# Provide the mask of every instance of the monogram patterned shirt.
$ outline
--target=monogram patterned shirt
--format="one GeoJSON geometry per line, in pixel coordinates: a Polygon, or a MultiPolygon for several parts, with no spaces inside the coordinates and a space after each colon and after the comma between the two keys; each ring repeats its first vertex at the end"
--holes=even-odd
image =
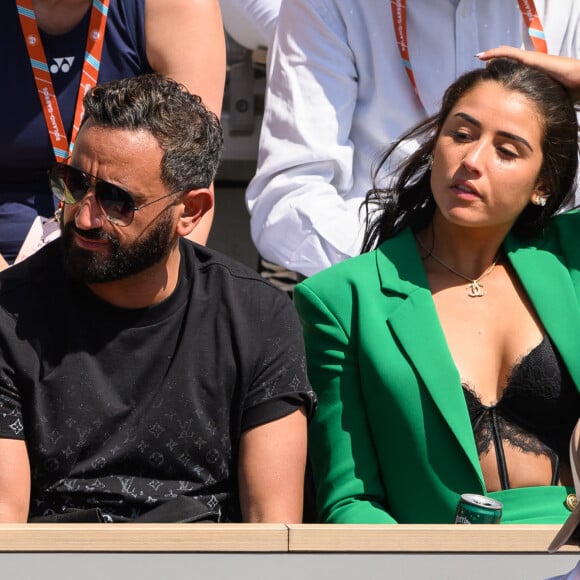
{"type": "Polygon", "coordinates": [[[59,240],[0,276],[0,438],[26,439],[32,472],[31,517],[97,507],[113,520],[135,519],[158,505],[183,495],[195,498],[219,521],[241,520],[237,491],[237,451],[242,431],[281,417],[304,405],[310,416],[316,400],[307,380],[303,347],[298,319],[289,299],[250,270],[210,250],[182,240],[180,277],[177,289],[166,301],[146,309],[122,309],[97,299],[87,287],[69,281],[62,270],[59,240]]]}

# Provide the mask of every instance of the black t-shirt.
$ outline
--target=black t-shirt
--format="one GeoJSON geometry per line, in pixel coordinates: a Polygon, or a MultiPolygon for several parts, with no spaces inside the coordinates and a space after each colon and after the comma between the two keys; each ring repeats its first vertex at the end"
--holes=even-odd
{"type": "Polygon", "coordinates": [[[219,521],[240,521],[237,487],[237,452],[242,431],[286,415],[304,404],[310,416],[316,401],[308,382],[299,320],[288,297],[245,267],[206,248],[180,240],[181,262],[178,286],[170,297],[158,305],[141,309],[120,309],[95,297],[86,286],[68,281],[61,264],[60,241],[55,241],[24,262],[0,274],[0,438],[26,439],[32,472],[30,517],[98,506],[115,519],[133,519],[168,500],[184,495],[198,498],[219,521]]]}

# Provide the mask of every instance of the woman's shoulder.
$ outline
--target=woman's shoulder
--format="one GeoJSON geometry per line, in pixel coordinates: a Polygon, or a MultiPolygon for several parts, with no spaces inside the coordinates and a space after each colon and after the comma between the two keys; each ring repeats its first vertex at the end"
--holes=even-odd
{"type": "Polygon", "coordinates": [[[580,207],[555,215],[550,221],[549,227],[555,227],[559,229],[572,227],[577,228],[580,223],[580,207]]]}
{"type": "Polygon", "coordinates": [[[300,284],[297,288],[312,292],[322,298],[335,295],[347,291],[354,294],[374,295],[383,288],[400,289],[404,279],[408,279],[412,283],[420,283],[424,274],[412,232],[407,228],[395,236],[381,243],[376,249],[344,261],[318,273],[300,284]]]}
{"type": "Polygon", "coordinates": [[[321,286],[332,286],[343,283],[348,284],[353,283],[357,285],[366,281],[370,278],[381,278],[388,270],[389,276],[396,276],[400,265],[417,258],[418,254],[413,233],[410,228],[406,228],[395,236],[382,242],[376,249],[346,260],[318,273],[305,281],[306,285],[321,286]]]}
{"type": "Polygon", "coordinates": [[[333,291],[346,286],[356,286],[377,276],[377,268],[376,264],[377,256],[377,249],[348,259],[319,272],[303,281],[298,287],[305,287],[317,292],[322,292],[327,290],[333,291]]]}
{"type": "Polygon", "coordinates": [[[557,215],[552,218],[544,230],[538,245],[539,248],[545,248],[556,253],[560,253],[566,255],[580,255],[580,207],[557,215]]]}
{"type": "Polygon", "coordinates": [[[375,302],[380,293],[380,284],[376,265],[377,251],[375,250],[346,260],[330,267],[306,279],[295,287],[293,297],[294,304],[303,322],[317,320],[322,311],[324,317],[331,313],[331,317],[342,321],[340,326],[349,327],[353,311],[359,311],[360,306],[368,307],[375,302]]]}

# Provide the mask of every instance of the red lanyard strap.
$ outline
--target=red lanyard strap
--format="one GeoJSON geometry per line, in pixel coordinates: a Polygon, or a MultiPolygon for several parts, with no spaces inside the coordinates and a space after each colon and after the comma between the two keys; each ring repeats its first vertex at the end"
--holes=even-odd
{"type": "Polygon", "coordinates": [[[85,95],[97,82],[104,39],[109,4],[110,0],[93,0],[86,44],[84,60],[74,114],[70,143],[67,138],[46,57],[35,16],[32,0],[17,0],[17,6],[21,27],[25,40],[35,82],[48,131],[56,160],[62,162],[68,158],[72,152],[83,114],[83,99],[85,95]]]}
{"type": "MultiPolygon", "coordinates": [[[[406,0],[391,0],[392,18],[395,35],[401,59],[410,82],[420,102],[420,97],[414,76],[410,59],[406,23],[406,0]]],[[[533,0],[518,0],[519,7],[527,27],[535,51],[547,53],[547,46],[542,25],[540,20],[533,0]]]]}

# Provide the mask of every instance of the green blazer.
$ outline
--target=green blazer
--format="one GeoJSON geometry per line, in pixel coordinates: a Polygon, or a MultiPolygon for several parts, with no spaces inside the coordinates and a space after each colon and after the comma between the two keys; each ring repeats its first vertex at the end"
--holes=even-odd
{"type": "MultiPolygon", "coordinates": [[[[451,523],[461,493],[486,493],[460,377],[447,346],[412,233],[408,229],[375,250],[332,267],[303,282],[295,289],[295,302],[303,324],[310,380],[319,397],[319,406],[309,431],[309,448],[317,491],[320,521],[350,523],[451,523]]],[[[563,233],[556,230],[538,244],[523,246],[511,237],[505,242],[506,252],[550,338],[561,355],[576,385],[580,385],[580,311],[575,287],[567,267],[570,257],[556,254],[563,233]]],[[[490,494],[504,503],[503,522],[521,522],[562,523],[570,513],[565,506],[566,488],[550,486],[514,489],[490,494]]],[[[579,214],[575,219],[577,238],[580,233],[579,214]]],[[[572,238],[573,223],[564,229],[572,238]]]]}

